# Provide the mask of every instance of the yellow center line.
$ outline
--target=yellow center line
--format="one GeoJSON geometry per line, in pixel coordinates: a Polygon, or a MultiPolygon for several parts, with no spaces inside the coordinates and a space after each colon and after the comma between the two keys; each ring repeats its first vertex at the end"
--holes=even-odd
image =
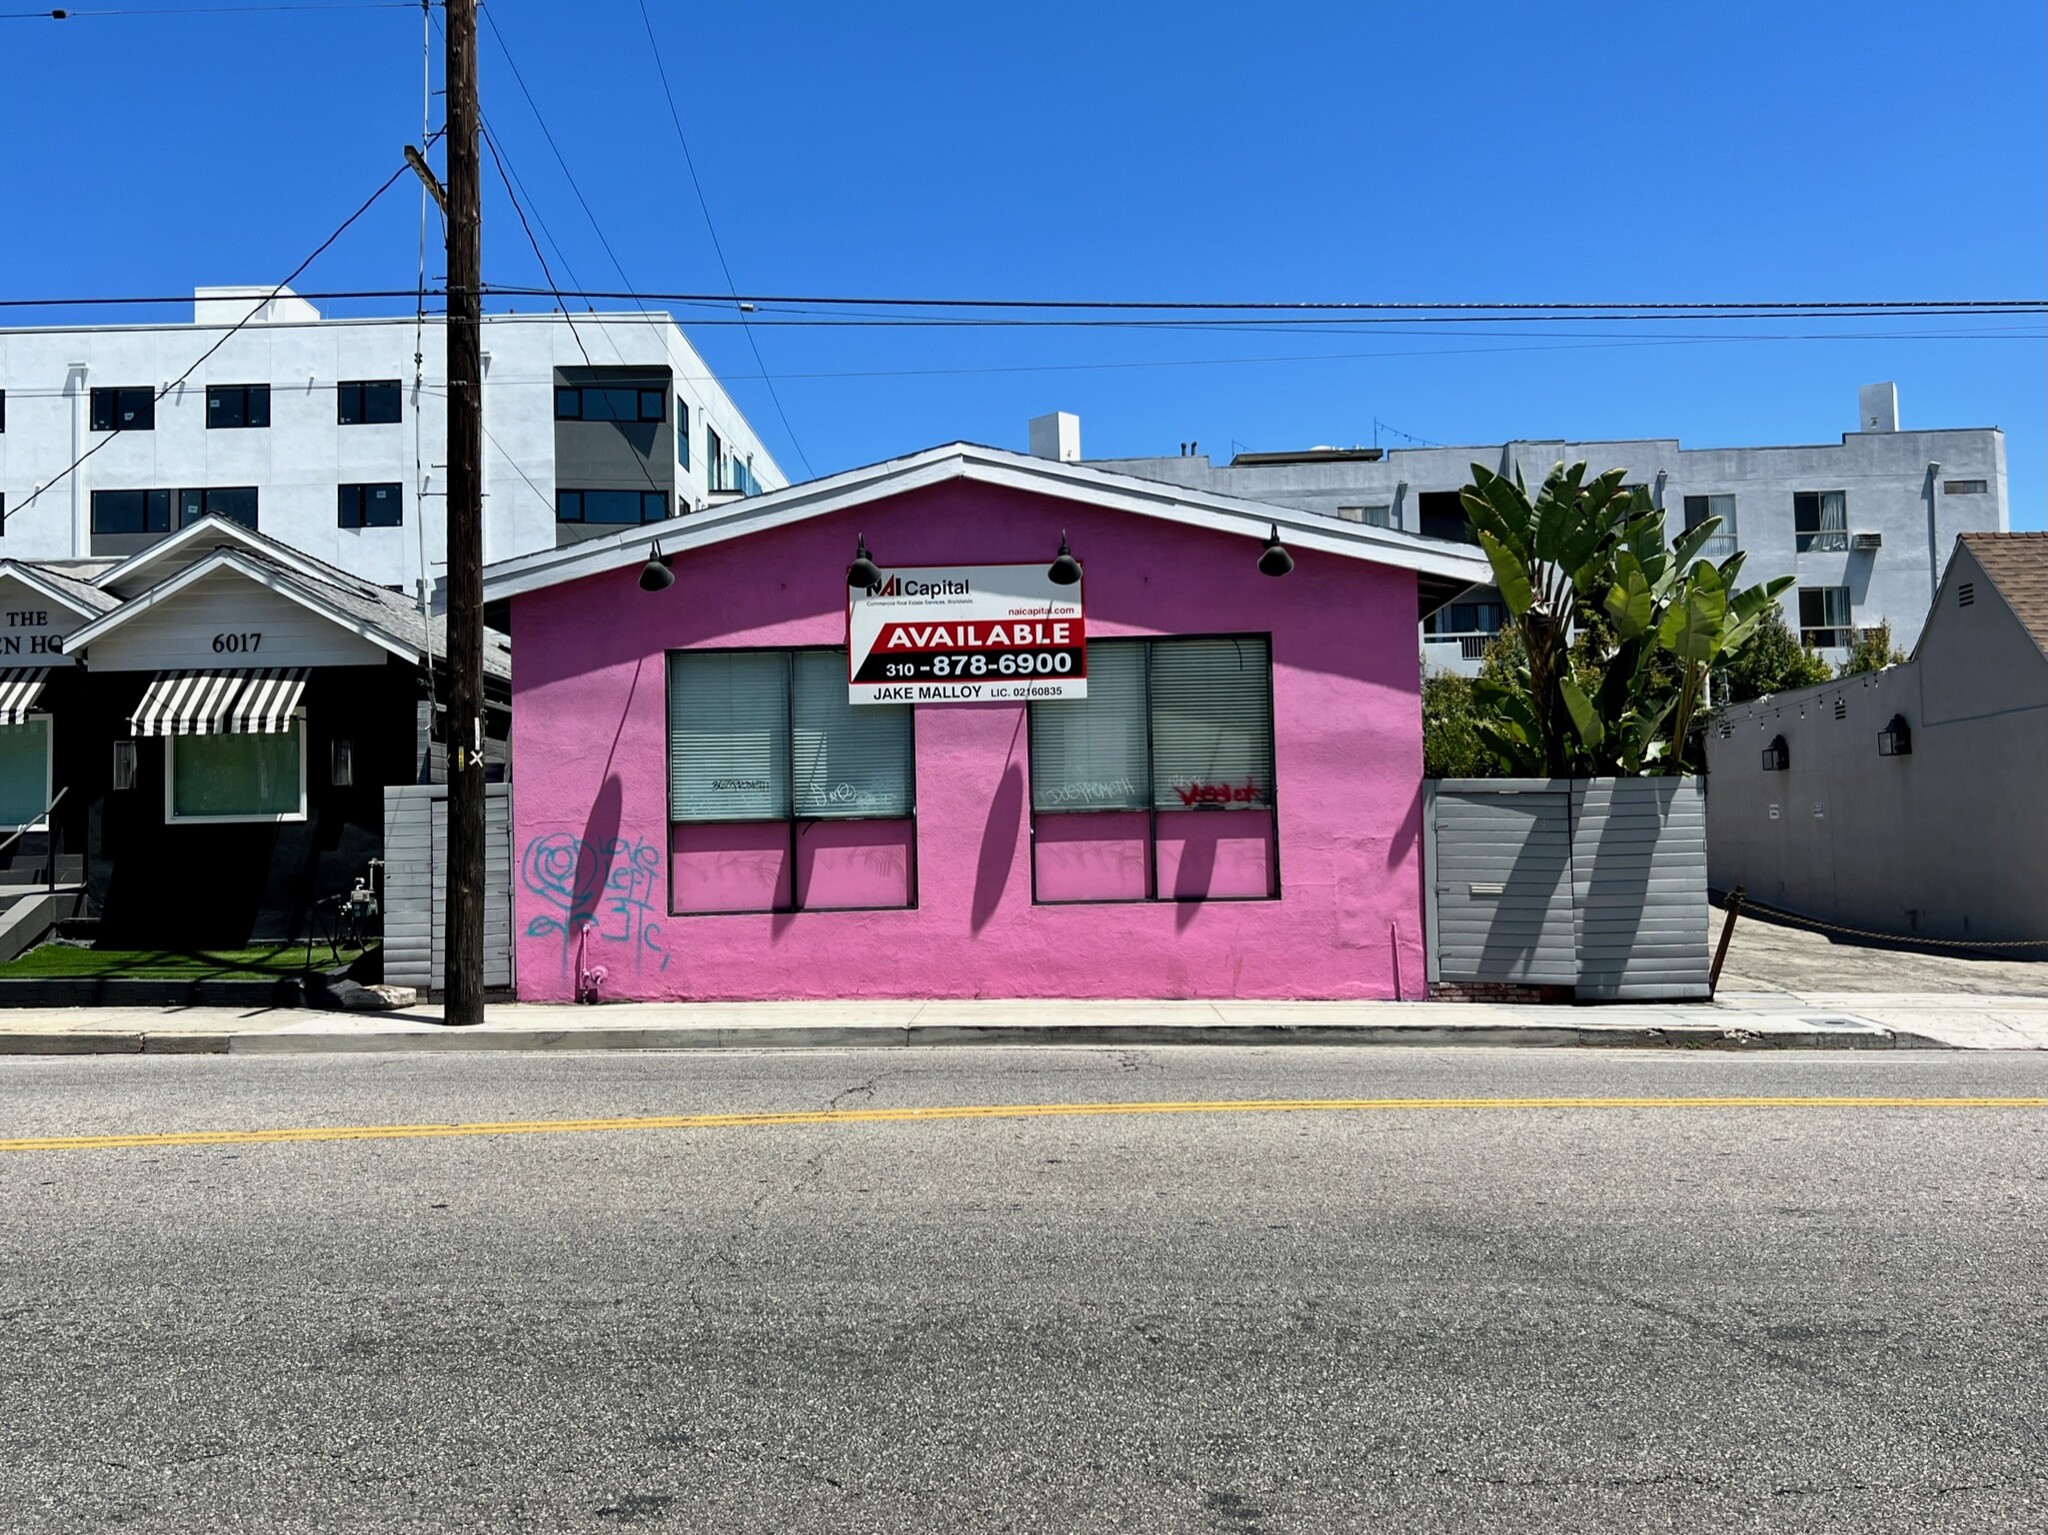
{"type": "Polygon", "coordinates": [[[856,1124],[1187,1114],[1410,1112],[1477,1110],[1562,1111],[1629,1109],[2048,1109],[2048,1097],[1762,1096],[1676,1097],[1568,1097],[1511,1097],[1236,1100],[946,1106],[567,1119],[183,1131],[0,1139],[0,1152],[88,1150],[614,1132],[856,1124]]]}

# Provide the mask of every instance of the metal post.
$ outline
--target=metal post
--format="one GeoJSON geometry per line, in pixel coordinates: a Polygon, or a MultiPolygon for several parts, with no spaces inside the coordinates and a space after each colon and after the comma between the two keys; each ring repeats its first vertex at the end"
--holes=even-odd
{"type": "Polygon", "coordinates": [[[485,865],[485,781],[483,756],[481,315],[479,110],[477,94],[477,0],[449,0],[445,7],[447,115],[447,383],[448,473],[446,507],[449,687],[445,731],[449,770],[444,1022],[470,1026],[483,1021],[483,892],[485,865]]]}
{"type": "Polygon", "coordinates": [[[1724,925],[1710,969],[1709,984],[1709,998],[1713,997],[1745,895],[1745,888],[1738,884],[1728,896],[1724,925]]]}

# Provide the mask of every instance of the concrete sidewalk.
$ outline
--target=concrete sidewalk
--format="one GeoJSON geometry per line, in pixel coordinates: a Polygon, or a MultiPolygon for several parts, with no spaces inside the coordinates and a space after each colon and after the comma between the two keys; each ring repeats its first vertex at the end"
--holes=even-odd
{"type": "Polygon", "coordinates": [[[1565,1007],[1499,1004],[1354,1002],[957,1001],[644,1004],[591,1007],[527,1004],[494,1005],[479,1028],[451,1029],[432,1005],[380,1016],[294,1010],[88,1008],[0,1013],[0,1054],[281,1053],[503,1050],[856,1048],[964,1045],[1445,1045],[1571,1047],[2048,1049],[2048,998],[1905,993],[1777,993],[1726,994],[1714,1003],[1565,1007]]]}

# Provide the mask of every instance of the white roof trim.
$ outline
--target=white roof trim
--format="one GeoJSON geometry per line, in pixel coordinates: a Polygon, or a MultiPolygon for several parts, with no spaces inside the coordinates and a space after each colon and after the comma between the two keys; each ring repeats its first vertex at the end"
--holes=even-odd
{"type": "Polygon", "coordinates": [[[325,602],[274,571],[238,551],[222,549],[198,561],[164,582],[124,602],[122,606],[66,636],[63,646],[65,655],[87,650],[92,642],[183,592],[189,586],[218,570],[228,569],[317,614],[328,621],[394,655],[417,663],[421,650],[325,602]]]}
{"type": "Polygon", "coordinates": [[[957,479],[1024,490],[1114,510],[1262,540],[1274,525],[1290,545],[1478,585],[1493,579],[1489,562],[1476,548],[1328,518],[1314,513],[1202,492],[1122,474],[964,443],[956,443],[730,503],[703,513],[623,529],[616,534],[498,562],[485,572],[485,597],[494,601],[640,562],[648,545],[658,539],[664,554],[682,553],[850,509],[874,500],[957,479]]]}
{"type": "MultiPolygon", "coordinates": [[[[60,587],[50,582],[31,566],[18,560],[0,560],[0,579],[11,578],[19,581],[50,600],[63,606],[79,616],[89,619],[101,616],[99,611],[83,604],[60,587]]],[[[78,577],[82,585],[96,584],[78,577]]]]}
{"type": "Polygon", "coordinates": [[[216,514],[209,514],[99,574],[90,583],[116,596],[115,586],[128,584],[134,577],[191,545],[212,537],[217,545],[223,534],[230,544],[238,544],[310,578],[332,584],[355,584],[383,593],[350,572],[321,562],[286,544],[216,514]]]}

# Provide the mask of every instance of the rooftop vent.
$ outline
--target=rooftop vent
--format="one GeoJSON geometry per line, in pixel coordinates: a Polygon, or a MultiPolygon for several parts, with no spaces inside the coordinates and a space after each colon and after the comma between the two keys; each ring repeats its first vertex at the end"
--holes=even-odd
{"type": "Polygon", "coordinates": [[[1030,456],[1067,463],[1078,462],[1081,458],[1079,417],[1073,413],[1055,412],[1029,420],[1028,426],[1030,456]]]}
{"type": "Polygon", "coordinates": [[[1896,383],[1885,382],[1863,386],[1859,390],[1858,431],[1868,433],[1894,433],[1900,430],[1896,383]]]}

